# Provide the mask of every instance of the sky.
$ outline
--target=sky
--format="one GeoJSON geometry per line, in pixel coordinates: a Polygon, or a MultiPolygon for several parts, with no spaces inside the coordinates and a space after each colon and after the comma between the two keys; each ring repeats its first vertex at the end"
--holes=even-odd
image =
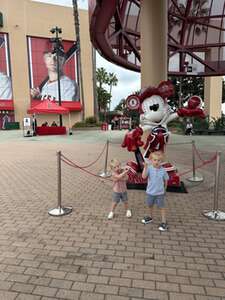
{"type": "MultiPolygon", "coordinates": [[[[127,96],[140,89],[140,73],[135,72],[127,70],[109,62],[102,57],[97,53],[96,60],[97,68],[101,68],[101,67],[105,68],[108,73],[114,73],[118,80],[117,86],[112,87],[112,96],[111,109],[113,109],[119,104],[120,100],[127,97],[127,96]]],[[[72,0],[31,0],[33,1],[59,5],[72,7],[72,0]]],[[[88,9],[88,0],[78,0],[78,7],[82,9],[88,9]]],[[[108,89],[109,92],[109,86],[108,89]]]]}

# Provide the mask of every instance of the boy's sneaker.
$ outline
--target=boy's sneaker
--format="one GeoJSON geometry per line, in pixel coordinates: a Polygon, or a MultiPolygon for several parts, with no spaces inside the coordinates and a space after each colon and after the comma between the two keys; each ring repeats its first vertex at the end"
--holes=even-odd
{"type": "Polygon", "coordinates": [[[129,218],[132,216],[131,210],[128,209],[126,212],[126,217],[129,218]]]}
{"type": "Polygon", "coordinates": [[[108,220],[114,219],[113,218],[114,216],[114,212],[112,210],[108,215],[108,220]]]}
{"type": "Polygon", "coordinates": [[[168,227],[167,223],[161,223],[158,228],[160,231],[167,231],[169,227],[168,227]]]}
{"type": "Polygon", "coordinates": [[[144,218],[140,221],[144,224],[147,224],[152,222],[153,220],[150,216],[147,216],[143,217],[144,218]]]}

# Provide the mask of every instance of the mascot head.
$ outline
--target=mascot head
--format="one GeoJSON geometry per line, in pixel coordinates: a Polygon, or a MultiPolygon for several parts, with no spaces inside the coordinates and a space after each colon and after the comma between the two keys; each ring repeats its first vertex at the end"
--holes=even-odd
{"type": "Polygon", "coordinates": [[[129,109],[135,110],[139,110],[140,114],[144,114],[145,119],[146,119],[152,122],[160,122],[168,109],[167,98],[173,95],[174,93],[174,89],[172,83],[169,81],[162,81],[157,88],[153,87],[149,87],[141,91],[139,95],[131,95],[127,98],[126,102],[129,109]]]}

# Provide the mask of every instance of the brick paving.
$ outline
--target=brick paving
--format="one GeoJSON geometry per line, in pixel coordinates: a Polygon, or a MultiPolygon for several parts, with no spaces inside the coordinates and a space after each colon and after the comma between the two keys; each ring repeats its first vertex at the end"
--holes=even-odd
{"type": "MultiPolygon", "coordinates": [[[[134,156],[119,147],[124,132],[78,131],[71,136],[59,137],[40,137],[24,138],[19,130],[9,132],[0,132],[0,161],[1,169],[0,192],[0,300],[48,300],[56,299],[89,300],[138,300],[142,299],[167,300],[225,300],[225,223],[207,220],[202,214],[204,209],[212,210],[215,163],[206,166],[200,170],[205,180],[200,184],[187,183],[186,178],[192,174],[185,175],[184,179],[189,193],[167,193],[169,231],[161,233],[157,229],[160,215],[156,212],[153,224],[142,225],[140,220],[147,211],[144,203],[145,191],[129,190],[129,200],[134,216],[130,219],[126,219],[124,208],[119,205],[114,219],[110,221],[106,219],[111,200],[111,181],[100,179],[82,171],[62,164],[62,206],[73,206],[72,214],[61,217],[48,216],[48,210],[57,206],[57,178],[56,151],[61,150],[64,155],[80,165],[86,165],[95,160],[102,149],[107,138],[111,140],[109,152],[109,159],[115,156],[125,162],[134,156]]],[[[191,145],[168,146],[167,157],[176,164],[181,172],[191,169],[191,145]]],[[[209,159],[216,150],[225,151],[224,137],[194,137],[204,159],[209,159]]],[[[224,178],[222,174],[219,198],[219,208],[225,211],[224,186],[224,178]]],[[[104,156],[89,169],[96,174],[104,169],[104,156]]],[[[191,141],[189,137],[172,135],[171,142],[191,141]]],[[[224,155],[222,171],[224,174],[224,155]]]]}

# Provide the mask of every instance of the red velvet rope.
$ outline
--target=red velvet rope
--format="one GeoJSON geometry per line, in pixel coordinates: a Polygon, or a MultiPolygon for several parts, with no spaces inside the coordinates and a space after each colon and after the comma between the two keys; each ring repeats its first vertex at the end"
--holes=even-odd
{"type": "MultiPolygon", "coordinates": [[[[91,172],[87,170],[84,169],[87,168],[93,165],[99,160],[103,153],[106,147],[106,143],[103,148],[103,149],[99,155],[96,160],[88,165],[84,166],[80,166],[75,163],[66,157],[62,154],[61,155],[61,160],[68,165],[72,167],[77,168],[95,177],[103,179],[103,177],[102,177],[91,172]]],[[[216,160],[217,156],[217,153],[213,155],[213,156],[211,159],[207,160],[203,160],[200,155],[195,145],[194,144],[194,149],[199,158],[202,162],[203,163],[197,166],[196,166],[195,170],[200,168],[204,166],[205,165],[209,164],[216,160]]],[[[189,169],[189,170],[179,174],[181,176],[183,176],[193,171],[193,169],[189,169]]],[[[109,178],[104,178],[105,179],[111,181],[113,181],[109,178]]]]}
{"type": "MultiPolygon", "coordinates": [[[[102,151],[99,155],[95,161],[85,166],[80,166],[80,168],[87,168],[95,164],[100,158],[104,152],[104,151],[106,147],[107,143],[104,145],[104,146],[102,151]]],[[[62,154],[61,155],[61,156],[71,162],[73,161],[71,161],[62,154]]]]}
{"type": "MultiPolygon", "coordinates": [[[[91,172],[87,170],[86,170],[82,167],[76,164],[63,155],[61,156],[64,158],[61,158],[62,161],[68,165],[72,167],[77,168],[93,176],[103,179],[102,177],[91,172]]],[[[112,180],[108,178],[104,178],[105,181],[105,179],[111,181],[112,181],[112,180]]]]}
{"type": "MultiPolygon", "coordinates": [[[[200,161],[202,161],[204,164],[205,160],[203,160],[200,154],[195,145],[194,143],[193,147],[194,145],[194,150],[198,157],[200,161]]],[[[216,155],[217,156],[217,154],[213,154],[215,155],[213,157],[216,155]]]]}
{"type": "MultiPolygon", "coordinates": [[[[209,164],[216,160],[217,156],[217,152],[211,159],[205,161],[201,164],[195,167],[197,168],[194,169],[198,169],[207,164],[209,164]]],[[[179,174],[181,176],[182,176],[194,170],[192,169],[191,169],[187,171],[179,174]]]]}

